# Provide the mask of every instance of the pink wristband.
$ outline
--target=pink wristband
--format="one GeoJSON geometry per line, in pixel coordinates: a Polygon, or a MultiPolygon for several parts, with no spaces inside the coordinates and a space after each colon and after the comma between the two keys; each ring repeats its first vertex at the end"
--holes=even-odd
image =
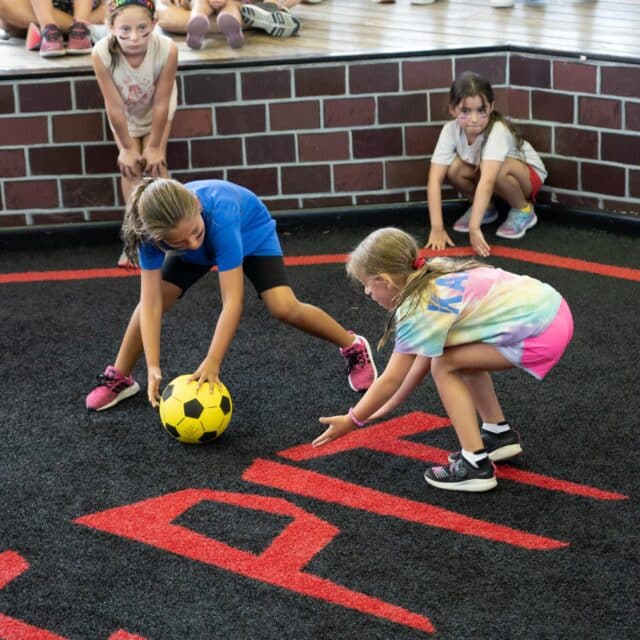
{"type": "Polygon", "coordinates": [[[360,421],[355,415],[353,410],[353,406],[348,410],[348,414],[350,418],[357,427],[361,427],[365,426],[366,422],[364,421],[360,421]]]}

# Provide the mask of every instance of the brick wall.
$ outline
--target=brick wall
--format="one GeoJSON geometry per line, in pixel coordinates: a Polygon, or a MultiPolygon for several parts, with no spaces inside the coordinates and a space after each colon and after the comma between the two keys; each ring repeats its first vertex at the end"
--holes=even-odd
{"type": "MultiPolygon", "coordinates": [[[[520,125],[525,135],[542,156],[551,174],[539,199],[568,208],[613,211],[636,217],[640,210],[640,66],[512,52],[498,52],[479,55],[455,55],[233,68],[181,69],[179,73],[179,102],[168,150],[168,163],[173,176],[180,180],[207,177],[225,178],[243,184],[263,197],[273,211],[423,202],[428,160],[447,115],[448,87],[457,73],[468,68],[488,76],[495,88],[498,108],[520,125]]],[[[90,74],[84,76],[0,81],[0,228],[122,219],[122,206],[116,164],[117,153],[108,128],[96,82],[90,74]]]]}

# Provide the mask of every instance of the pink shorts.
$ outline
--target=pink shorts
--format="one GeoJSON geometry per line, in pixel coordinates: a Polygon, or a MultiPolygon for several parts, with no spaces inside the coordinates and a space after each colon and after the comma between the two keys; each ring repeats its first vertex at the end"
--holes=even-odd
{"type": "Polygon", "coordinates": [[[531,193],[529,197],[534,204],[536,202],[536,198],[542,186],[542,181],[539,175],[535,169],[531,166],[527,165],[529,172],[530,179],[531,185],[531,193]]]}
{"type": "Polygon", "coordinates": [[[525,339],[522,344],[522,354],[519,366],[541,381],[560,359],[573,336],[574,325],[572,315],[567,303],[563,297],[558,311],[553,321],[540,335],[525,339]]]}

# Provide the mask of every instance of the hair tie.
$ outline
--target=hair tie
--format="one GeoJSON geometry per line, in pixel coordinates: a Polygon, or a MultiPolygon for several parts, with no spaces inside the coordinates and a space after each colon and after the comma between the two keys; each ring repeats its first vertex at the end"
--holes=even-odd
{"type": "Polygon", "coordinates": [[[412,266],[413,270],[418,270],[422,268],[425,264],[427,260],[423,257],[418,257],[413,261],[412,266]]]}

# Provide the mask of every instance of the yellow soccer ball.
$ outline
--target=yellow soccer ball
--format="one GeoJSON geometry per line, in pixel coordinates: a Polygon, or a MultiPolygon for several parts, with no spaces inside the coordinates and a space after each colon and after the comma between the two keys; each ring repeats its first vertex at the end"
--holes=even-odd
{"type": "Polygon", "coordinates": [[[232,413],[232,400],[228,389],[221,383],[215,386],[212,393],[209,383],[203,383],[199,390],[197,381],[189,381],[190,375],[181,375],[167,384],[162,393],[159,410],[161,421],[166,431],[174,438],[184,443],[193,444],[202,444],[210,442],[218,438],[226,429],[231,419],[232,413]]]}

